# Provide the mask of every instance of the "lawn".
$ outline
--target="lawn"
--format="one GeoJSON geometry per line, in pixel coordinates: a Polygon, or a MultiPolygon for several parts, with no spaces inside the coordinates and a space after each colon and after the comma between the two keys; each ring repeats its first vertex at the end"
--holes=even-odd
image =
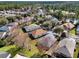
{"type": "Polygon", "coordinates": [[[74,52],[74,58],[77,58],[78,56],[79,51],[79,47],[75,49],[77,50],[74,52]]]}
{"type": "Polygon", "coordinates": [[[76,33],[75,28],[71,30],[68,32],[72,35],[75,35],[75,31],[76,33]]]}
{"type": "Polygon", "coordinates": [[[28,49],[24,49],[20,52],[25,56],[28,57],[32,57],[34,55],[39,53],[39,51],[36,47],[32,45],[30,52],[28,49]]]}
{"type": "Polygon", "coordinates": [[[35,46],[36,42],[35,40],[34,40],[30,42],[32,44],[30,45],[31,49],[30,51],[27,49],[20,50],[22,51],[20,53],[27,57],[32,57],[34,55],[38,54],[39,52],[38,48],[35,46]]]}
{"type": "Polygon", "coordinates": [[[17,54],[19,50],[18,47],[17,47],[14,45],[10,45],[8,46],[7,46],[0,48],[0,51],[8,52],[11,53],[12,57],[16,55],[17,54]]]}
{"type": "Polygon", "coordinates": [[[16,47],[15,45],[9,45],[11,46],[7,46],[0,48],[0,51],[7,51],[13,48],[17,48],[16,47]]]}

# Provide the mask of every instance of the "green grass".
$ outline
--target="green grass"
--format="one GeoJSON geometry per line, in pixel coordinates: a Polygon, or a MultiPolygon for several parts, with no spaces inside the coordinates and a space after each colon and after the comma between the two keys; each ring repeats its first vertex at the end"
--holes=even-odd
{"type": "Polygon", "coordinates": [[[11,46],[7,46],[0,48],[0,51],[7,51],[13,48],[17,48],[16,47],[15,45],[9,45],[11,46]]]}
{"type": "Polygon", "coordinates": [[[75,28],[71,30],[68,32],[72,35],[75,35],[75,28]]]}
{"type": "Polygon", "coordinates": [[[1,51],[12,53],[11,54],[13,58],[19,51],[19,49],[20,48],[16,47],[16,45],[10,45],[8,46],[7,46],[0,48],[0,52],[1,51]]]}
{"type": "Polygon", "coordinates": [[[79,48],[76,48],[76,51],[74,53],[74,58],[77,58],[79,50],[79,48]]]}
{"type": "Polygon", "coordinates": [[[32,57],[34,55],[39,53],[39,50],[37,49],[38,48],[32,45],[31,51],[27,50],[29,49],[24,49],[20,52],[22,52],[24,56],[28,57],[32,57]]]}
{"type": "Polygon", "coordinates": [[[35,41],[30,41],[31,45],[30,44],[31,50],[29,51],[28,49],[24,49],[20,51],[20,53],[27,57],[31,57],[35,55],[39,54],[39,51],[37,47],[35,46],[37,42],[35,41]]]}

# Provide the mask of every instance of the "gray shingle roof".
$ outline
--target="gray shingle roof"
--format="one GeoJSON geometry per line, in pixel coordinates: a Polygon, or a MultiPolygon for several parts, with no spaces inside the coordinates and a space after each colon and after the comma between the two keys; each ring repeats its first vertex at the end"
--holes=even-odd
{"type": "Polygon", "coordinates": [[[27,31],[26,32],[32,31],[36,29],[39,29],[41,27],[37,25],[38,26],[26,26],[23,28],[27,31]]]}
{"type": "Polygon", "coordinates": [[[57,39],[55,38],[53,34],[47,34],[47,35],[39,39],[39,43],[44,46],[46,47],[50,47],[55,43],[57,39]]]}
{"type": "Polygon", "coordinates": [[[66,48],[61,49],[61,50],[63,54],[66,54],[67,53],[66,51],[64,52],[63,49],[67,49],[69,51],[69,54],[67,54],[67,57],[69,55],[69,57],[73,57],[75,46],[76,45],[75,39],[72,38],[66,38],[60,41],[58,45],[60,49],[62,47],[65,46],[66,48]],[[70,55],[69,55],[70,54],[70,55]]]}
{"type": "Polygon", "coordinates": [[[66,46],[62,46],[64,47],[61,47],[56,51],[58,54],[62,54],[67,57],[70,57],[71,56],[66,46]]]}

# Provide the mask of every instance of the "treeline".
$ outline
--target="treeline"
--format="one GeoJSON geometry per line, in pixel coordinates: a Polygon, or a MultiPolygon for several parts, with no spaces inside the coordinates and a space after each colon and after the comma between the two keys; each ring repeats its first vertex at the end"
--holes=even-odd
{"type": "Polygon", "coordinates": [[[78,15],[75,16],[79,16],[79,1],[51,1],[53,2],[49,1],[39,1],[41,2],[37,1],[36,2],[34,1],[27,1],[29,2],[23,1],[7,1],[3,2],[0,2],[0,10],[6,10],[13,9],[17,9],[29,6],[31,6],[35,8],[39,6],[41,6],[41,7],[46,9],[47,10],[51,9],[56,10],[63,10],[67,11],[74,12],[78,15]]]}
{"type": "Polygon", "coordinates": [[[79,2],[77,1],[72,1],[74,2],[68,1],[62,1],[56,2],[58,1],[51,1],[53,2],[49,1],[39,1],[41,2],[37,1],[36,2],[34,1],[26,1],[28,2],[24,1],[7,1],[3,2],[0,2],[0,10],[9,9],[15,8],[16,9],[28,6],[29,5],[33,6],[38,4],[44,7],[45,6],[49,5],[50,8],[57,9],[65,10],[72,11],[74,12],[79,10],[79,2]]]}
{"type": "Polygon", "coordinates": [[[0,10],[4,10],[13,9],[13,8],[16,9],[24,7],[28,5],[26,2],[0,2],[0,10]]]}

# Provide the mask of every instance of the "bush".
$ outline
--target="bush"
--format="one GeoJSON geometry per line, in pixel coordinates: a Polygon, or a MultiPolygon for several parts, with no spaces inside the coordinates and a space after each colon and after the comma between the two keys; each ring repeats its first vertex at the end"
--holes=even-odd
{"type": "Polygon", "coordinates": [[[15,47],[10,49],[9,51],[8,49],[9,54],[10,52],[12,56],[10,57],[13,57],[19,52],[21,48],[16,46],[15,47]]]}
{"type": "Polygon", "coordinates": [[[7,19],[3,17],[0,17],[0,25],[4,25],[7,24],[7,19]]]}
{"type": "Polygon", "coordinates": [[[0,25],[5,25],[6,23],[6,21],[4,20],[0,20],[0,25]]]}
{"type": "Polygon", "coordinates": [[[12,16],[8,17],[7,18],[8,22],[11,23],[9,22],[14,22],[15,21],[15,17],[10,17],[12,16]]]}
{"type": "Polygon", "coordinates": [[[0,51],[9,52],[13,58],[18,52],[19,52],[21,48],[17,47],[19,46],[13,45],[8,45],[10,46],[5,46],[1,48],[0,47],[0,51]]]}
{"type": "Polygon", "coordinates": [[[63,32],[63,29],[59,28],[55,28],[57,29],[54,29],[54,32],[59,34],[63,32]]]}
{"type": "Polygon", "coordinates": [[[44,21],[43,26],[48,27],[49,25],[49,23],[48,22],[45,22],[44,21]]]}
{"type": "Polygon", "coordinates": [[[1,47],[5,46],[5,42],[1,40],[0,41],[0,47],[1,47]]]}
{"type": "Polygon", "coordinates": [[[16,18],[17,19],[21,19],[23,17],[21,15],[17,15],[16,18]]]}

